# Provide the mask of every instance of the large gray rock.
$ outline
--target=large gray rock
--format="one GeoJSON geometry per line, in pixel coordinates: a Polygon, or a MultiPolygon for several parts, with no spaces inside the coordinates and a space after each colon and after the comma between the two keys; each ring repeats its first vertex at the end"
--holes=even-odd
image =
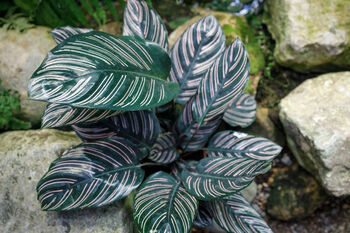
{"type": "Polygon", "coordinates": [[[40,203],[37,201],[35,188],[37,183],[43,174],[47,171],[49,164],[61,154],[65,150],[80,143],[80,139],[71,132],[66,132],[50,129],[43,130],[15,131],[0,134],[0,233],[47,233],[49,232],[62,233],[68,232],[73,233],[127,233],[132,232],[133,227],[133,223],[129,218],[129,213],[128,209],[123,207],[121,202],[105,208],[55,213],[57,212],[45,212],[40,210],[40,203]]]}
{"type": "Polygon", "coordinates": [[[37,28],[30,29],[23,33],[18,32],[14,30],[5,31],[0,29],[0,77],[4,86],[8,89],[17,90],[21,96],[21,106],[22,112],[19,117],[31,122],[34,127],[40,125],[41,118],[44,112],[45,104],[41,102],[29,100],[27,96],[27,88],[29,79],[33,73],[41,63],[50,50],[55,47],[55,43],[48,33],[50,29],[45,27],[35,27],[37,28]]]}
{"type": "Polygon", "coordinates": [[[330,193],[336,196],[349,195],[350,191],[350,90],[350,72],[341,72],[322,75],[316,78],[307,80],[294,90],[280,102],[280,116],[287,138],[287,142],[294,155],[297,159],[300,165],[313,174],[330,193]]]}
{"type": "Polygon", "coordinates": [[[312,70],[319,71],[342,70],[349,70],[350,64],[350,19],[349,15],[350,9],[350,0],[270,0],[265,2],[264,6],[266,11],[265,18],[268,28],[276,42],[276,45],[274,53],[276,61],[282,65],[298,71],[305,71],[312,70]]]}

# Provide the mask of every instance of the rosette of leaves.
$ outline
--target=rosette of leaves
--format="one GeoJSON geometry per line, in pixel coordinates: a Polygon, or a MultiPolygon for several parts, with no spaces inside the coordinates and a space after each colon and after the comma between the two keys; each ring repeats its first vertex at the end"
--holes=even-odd
{"type": "Polygon", "coordinates": [[[272,159],[280,153],[282,148],[265,138],[252,136],[230,130],[215,132],[223,118],[234,126],[246,127],[254,121],[255,100],[243,93],[249,77],[249,57],[243,44],[238,38],[226,48],[224,34],[217,20],[212,16],[206,16],[189,27],[170,50],[166,30],[159,15],[143,0],[127,0],[124,17],[124,35],[119,37],[100,32],[65,27],[56,29],[51,34],[59,44],[49,53],[41,65],[34,73],[29,84],[29,96],[33,99],[49,102],[43,120],[43,127],[59,127],[70,124],[82,140],[82,144],[65,152],[53,162],[37,186],[38,198],[43,210],[56,211],[89,208],[107,205],[124,197],[136,190],[133,206],[135,222],[140,232],[165,232],[188,233],[192,227],[209,227],[214,221],[227,232],[271,232],[270,228],[239,192],[249,185],[257,175],[264,173],[270,168],[272,159]]]}

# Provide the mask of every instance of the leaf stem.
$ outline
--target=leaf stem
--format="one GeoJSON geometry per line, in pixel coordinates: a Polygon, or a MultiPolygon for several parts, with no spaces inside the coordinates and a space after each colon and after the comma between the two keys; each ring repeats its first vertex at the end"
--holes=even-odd
{"type": "Polygon", "coordinates": [[[140,167],[149,166],[166,166],[163,164],[148,162],[146,163],[141,164],[137,165],[140,167]]]}

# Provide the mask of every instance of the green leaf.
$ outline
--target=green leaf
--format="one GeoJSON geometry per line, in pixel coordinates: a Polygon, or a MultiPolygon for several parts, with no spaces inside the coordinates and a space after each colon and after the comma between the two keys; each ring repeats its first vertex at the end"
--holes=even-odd
{"type": "Polygon", "coordinates": [[[152,148],[149,155],[148,159],[161,164],[168,164],[173,162],[179,158],[179,154],[176,148],[176,139],[174,134],[169,132],[159,136],[152,148]]]}
{"type": "Polygon", "coordinates": [[[193,224],[195,228],[205,228],[211,226],[213,223],[213,219],[211,211],[208,207],[208,202],[200,201],[199,202],[199,207],[197,215],[195,220],[193,224]]]}
{"type": "Polygon", "coordinates": [[[58,13],[54,10],[49,1],[45,0],[47,1],[41,1],[39,5],[36,9],[34,15],[35,19],[35,23],[39,25],[44,25],[52,27],[55,27],[67,25],[67,24],[64,19],[62,19],[58,13]]]}
{"type": "Polygon", "coordinates": [[[121,111],[104,110],[98,109],[77,108],[67,105],[59,104],[55,104],[50,103],[46,107],[44,115],[42,119],[42,128],[50,128],[61,127],[66,125],[70,125],[82,123],[86,124],[93,123],[112,116],[122,113],[121,111]]]}
{"type": "Polygon", "coordinates": [[[172,68],[170,73],[169,80],[180,84],[180,91],[175,101],[180,104],[185,104],[196,92],[199,84],[206,72],[225,49],[225,36],[219,23],[214,16],[210,15],[202,18],[188,28],[180,37],[176,42],[173,47],[170,54],[172,63],[172,68]]]}
{"type": "Polygon", "coordinates": [[[84,124],[76,125],[72,126],[74,130],[81,139],[85,141],[92,141],[101,139],[106,138],[112,136],[117,136],[125,138],[132,142],[136,146],[142,151],[144,155],[142,158],[148,155],[160,132],[160,126],[157,118],[154,113],[150,110],[144,110],[142,111],[131,111],[125,112],[121,114],[98,122],[93,124],[84,124]]]}
{"type": "MultiPolygon", "coordinates": [[[[119,22],[119,19],[118,14],[116,10],[116,8],[113,2],[111,1],[113,0],[103,0],[103,1],[107,7],[109,11],[113,17],[115,21],[119,22]]],[[[118,1],[121,2],[123,1],[118,1]]]]}
{"type": "MultiPolygon", "coordinates": [[[[188,101],[184,108],[186,112],[181,115],[177,120],[176,124],[180,137],[180,141],[187,141],[184,145],[189,145],[201,127],[209,127],[209,130],[203,130],[206,134],[201,143],[203,143],[215,130],[213,122],[222,116],[226,110],[232,103],[236,97],[240,96],[246,85],[249,78],[249,63],[248,54],[242,42],[237,38],[221,55],[212,65],[205,75],[198,86],[196,94],[188,101]]],[[[192,149],[187,146],[182,146],[183,151],[199,149],[195,147],[192,149]]]]}
{"type": "Polygon", "coordinates": [[[99,18],[101,20],[99,21],[98,22],[100,27],[101,27],[106,24],[107,18],[106,12],[105,11],[101,5],[100,4],[99,0],[90,0],[90,1],[95,8],[95,13],[94,11],[95,16],[99,18]]]}
{"type": "Polygon", "coordinates": [[[226,109],[231,105],[235,98],[241,94],[247,84],[249,77],[249,61],[248,54],[242,42],[237,38],[223,53],[213,64],[201,81],[196,94],[194,97],[194,101],[192,105],[194,119],[197,123],[201,124],[208,121],[225,112],[226,109]]]}
{"type": "MultiPolygon", "coordinates": [[[[60,127],[66,125],[70,125],[82,123],[92,123],[121,113],[121,111],[103,110],[97,109],[79,108],[75,108],[71,106],[67,105],[59,104],[48,104],[45,111],[42,121],[42,127],[47,128],[60,127]]],[[[73,27],[68,26],[56,28],[50,32],[51,35],[56,43],[59,44],[63,41],[70,37],[74,35],[86,33],[94,30],[92,29],[75,28],[73,27]]]]}
{"type": "Polygon", "coordinates": [[[25,12],[30,13],[32,13],[36,8],[40,1],[41,0],[13,0],[13,1],[15,4],[17,6],[22,10],[25,12]]]}
{"type": "Polygon", "coordinates": [[[201,149],[207,142],[209,138],[215,131],[219,126],[223,118],[223,114],[209,121],[204,123],[201,125],[195,122],[193,115],[192,106],[193,98],[185,106],[181,116],[177,122],[175,129],[179,139],[180,143],[180,147],[185,151],[196,151],[201,149]]]}
{"type": "Polygon", "coordinates": [[[37,186],[38,199],[41,203],[41,209],[49,211],[69,210],[103,206],[109,204],[126,196],[140,185],[144,176],[144,171],[140,168],[139,161],[140,152],[132,143],[122,138],[115,137],[89,143],[84,143],[72,149],[65,152],[60,158],[55,160],[51,165],[47,173],[42,177],[37,186]]]}
{"type": "Polygon", "coordinates": [[[128,0],[125,9],[124,16],[123,35],[130,36],[135,36],[151,41],[155,42],[167,51],[169,50],[168,35],[166,28],[157,12],[143,0],[128,0]]]}
{"type": "Polygon", "coordinates": [[[256,175],[265,173],[270,167],[270,163],[280,152],[282,148],[269,140],[259,137],[250,136],[246,134],[232,131],[225,131],[215,134],[209,143],[207,150],[208,158],[200,160],[195,169],[185,169],[181,174],[181,178],[187,190],[198,199],[203,200],[214,200],[234,194],[249,185],[256,175]]]}
{"type": "Polygon", "coordinates": [[[271,162],[281,151],[283,149],[278,145],[267,139],[262,137],[257,137],[253,136],[243,133],[227,130],[218,133],[214,135],[210,141],[207,149],[207,153],[209,157],[228,157],[242,159],[248,159],[255,160],[271,162]]]}
{"type": "Polygon", "coordinates": [[[145,180],[136,193],[134,200],[134,219],[140,232],[142,233],[159,232],[186,233],[190,232],[198,207],[198,201],[184,189],[180,181],[178,181],[170,175],[164,172],[157,172],[145,180]]]}
{"type": "Polygon", "coordinates": [[[216,222],[221,228],[230,233],[273,233],[269,226],[267,224],[254,209],[249,203],[241,194],[237,193],[227,198],[220,200],[213,201],[209,202],[214,218],[216,222]]]}
{"type": "Polygon", "coordinates": [[[252,160],[248,158],[240,158],[212,157],[210,158],[201,159],[194,171],[183,170],[181,174],[181,178],[185,187],[188,192],[200,200],[214,200],[231,195],[241,190],[250,184],[253,180],[255,176],[266,172],[270,167],[270,163],[265,161],[257,160],[252,160]]]}
{"type": "Polygon", "coordinates": [[[70,105],[75,107],[130,111],[147,109],[162,105],[170,101],[178,93],[178,84],[166,82],[170,67],[170,61],[166,52],[156,44],[137,38],[123,36],[119,37],[96,31],[87,33],[71,36],[51,50],[43,62],[30,79],[29,88],[29,97],[33,99],[38,100],[70,105]]]}
{"type": "Polygon", "coordinates": [[[256,113],[256,102],[253,96],[249,95],[250,94],[243,93],[240,97],[236,98],[229,108],[225,111],[223,119],[227,123],[233,127],[239,126],[244,128],[249,126],[250,125],[255,121],[256,113]]]}

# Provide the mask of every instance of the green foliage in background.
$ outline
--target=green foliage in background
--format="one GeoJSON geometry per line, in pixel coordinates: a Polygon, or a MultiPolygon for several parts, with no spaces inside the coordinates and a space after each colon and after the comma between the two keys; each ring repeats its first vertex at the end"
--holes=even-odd
{"type": "Polygon", "coordinates": [[[22,13],[15,13],[16,11],[16,7],[11,7],[3,18],[0,17],[0,26],[1,24],[4,30],[9,30],[11,29],[16,30],[20,32],[22,32],[30,28],[34,27],[35,26],[28,21],[30,21],[28,17],[24,16],[26,15],[22,13]]]}
{"type": "Polygon", "coordinates": [[[20,97],[18,93],[18,92],[10,90],[5,89],[1,84],[1,79],[0,82],[0,131],[6,130],[10,130],[29,129],[31,126],[29,122],[26,122],[19,119],[15,117],[15,114],[20,112],[20,97]]]}
{"type": "MultiPolygon", "coordinates": [[[[1,20],[0,25],[5,25],[5,29],[14,29],[22,31],[34,26],[28,22],[35,23],[33,24],[48,26],[53,28],[67,25],[79,27],[103,27],[106,23],[108,19],[112,19],[116,21],[121,21],[125,2],[124,0],[45,0],[6,0],[0,2],[0,16],[4,16],[1,20]]],[[[152,6],[151,0],[146,1],[152,6]]]]}
{"type": "Polygon", "coordinates": [[[251,15],[247,16],[247,19],[250,26],[254,31],[255,37],[257,40],[257,44],[261,49],[263,53],[264,59],[266,61],[266,65],[264,62],[264,77],[265,77],[271,80],[273,79],[271,74],[271,70],[275,65],[273,53],[273,49],[274,45],[273,45],[271,40],[271,36],[268,35],[268,33],[264,27],[261,19],[261,15],[260,14],[258,15],[251,15]]]}
{"type": "Polygon", "coordinates": [[[253,75],[257,74],[260,71],[264,70],[265,64],[265,60],[264,55],[259,45],[258,37],[256,36],[255,31],[250,25],[245,22],[244,18],[235,16],[235,20],[237,23],[236,28],[229,24],[223,25],[223,29],[228,41],[232,41],[234,38],[234,36],[238,36],[245,44],[247,50],[250,56],[251,62],[250,73],[253,75]]]}

